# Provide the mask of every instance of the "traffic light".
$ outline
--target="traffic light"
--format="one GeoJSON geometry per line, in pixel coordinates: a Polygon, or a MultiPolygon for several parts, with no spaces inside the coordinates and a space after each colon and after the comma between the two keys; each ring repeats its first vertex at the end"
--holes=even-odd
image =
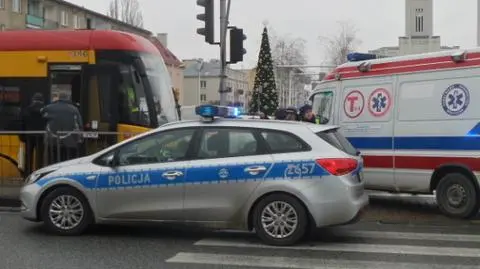
{"type": "Polygon", "coordinates": [[[198,28],[197,30],[197,34],[205,36],[205,41],[210,44],[214,44],[215,42],[215,34],[214,11],[214,0],[197,0],[197,5],[200,6],[204,7],[204,13],[202,14],[198,14],[197,17],[198,20],[204,21],[204,28],[198,28]]]}
{"type": "Polygon", "coordinates": [[[239,28],[231,28],[230,31],[230,59],[229,63],[233,63],[232,64],[243,61],[243,55],[247,52],[245,51],[243,42],[246,40],[246,36],[243,33],[243,29],[239,28]]]}

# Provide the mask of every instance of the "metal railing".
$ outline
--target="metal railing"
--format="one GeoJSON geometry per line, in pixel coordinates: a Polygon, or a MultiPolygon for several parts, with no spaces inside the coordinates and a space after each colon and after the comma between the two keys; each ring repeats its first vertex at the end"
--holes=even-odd
{"type": "Polygon", "coordinates": [[[140,134],[138,133],[98,132],[59,132],[56,134],[44,132],[24,131],[0,131],[0,196],[5,196],[5,191],[11,188],[17,188],[23,184],[25,178],[33,171],[55,163],[81,157],[95,153],[127,138],[140,134]]]}

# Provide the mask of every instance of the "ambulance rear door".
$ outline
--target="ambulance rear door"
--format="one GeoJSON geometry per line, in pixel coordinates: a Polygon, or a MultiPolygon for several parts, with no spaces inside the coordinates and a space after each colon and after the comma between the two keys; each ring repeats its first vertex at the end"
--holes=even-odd
{"type": "Polygon", "coordinates": [[[397,188],[400,192],[429,193],[432,175],[438,169],[444,167],[455,167],[471,169],[476,175],[480,169],[478,158],[480,150],[480,134],[479,130],[480,110],[476,100],[480,100],[480,68],[470,67],[400,75],[398,82],[398,113],[395,128],[395,176],[397,188]]]}

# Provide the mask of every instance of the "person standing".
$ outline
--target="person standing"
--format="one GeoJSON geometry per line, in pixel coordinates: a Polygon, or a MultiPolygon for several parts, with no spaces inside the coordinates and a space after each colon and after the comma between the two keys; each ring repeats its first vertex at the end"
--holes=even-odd
{"type": "Polygon", "coordinates": [[[61,162],[73,158],[78,157],[78,151],[83,140],[80,132],[83,131],[83,121],[78,108],[68,99],[68,95],[61,93],[52,95],[52,103],[48,105],[42,110],[42,114],[46,121],[47,140],[49,145],[49,163],[61,162]]]}
{"type": "Polygon", "coordinates": [[[35,170],[41,168],[44,164],[44,145],[43,140],[44,136],[42,132],[45,130],[45,125],[46,123],[42,115],[41,111],[44,106],[44,96],[40,93],[36,93],[32,96],[30,105],[22,111],[22,131],[26,132],[20,135],[20,139],[25,145],[25,167],[24,172],[27,177],[30,174],[35,170]]]}
{"type": "Polygon", "coordinates": [[[307,104],[307,105],[302,106],[299,111],[300,121],[311,122],[309,123],[314,123],[318,124],[314,112],[313,114],[312,106],[311,106],[307,104]]]}

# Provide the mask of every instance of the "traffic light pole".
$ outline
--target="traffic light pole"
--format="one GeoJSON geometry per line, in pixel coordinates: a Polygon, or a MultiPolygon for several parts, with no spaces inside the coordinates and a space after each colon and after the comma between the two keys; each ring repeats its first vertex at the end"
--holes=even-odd
{"type": "Polygon", "coordinates": [[[227,65],[226,56],[226,48],[227,44],[226,40],[229,21],[229,17],[231,2],[231,0],[228,0],[228,5],[226,0],[220,0],[220,49],[221,69],[219,90],[220,96],[220,105],[224,106],[227,105],[226,90],[226,69],[227,65]]]}

